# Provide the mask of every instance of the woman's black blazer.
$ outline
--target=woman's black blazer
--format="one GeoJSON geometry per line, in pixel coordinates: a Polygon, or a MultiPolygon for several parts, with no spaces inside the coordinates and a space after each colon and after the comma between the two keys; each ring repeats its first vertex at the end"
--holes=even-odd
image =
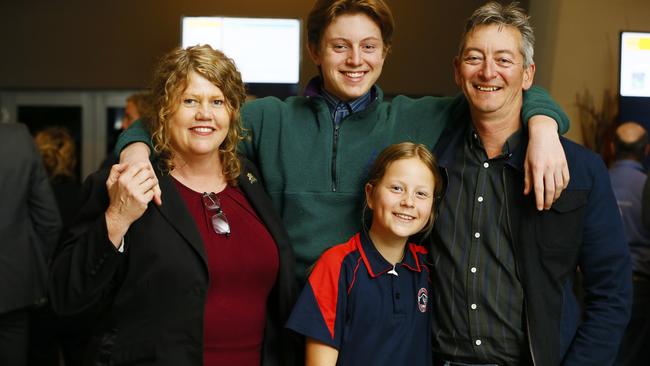
{"type": "MultiPolygon", "coordinates": [[[[203,322],[204,304],[209,282],[208,264],[199,232],[170,176],[157,172],[163,199],[162,207],[151,203],[143,216],[133,223],[125,237],[125,252],[120,254],[109,241],[104,216],[109,201],[105,184],[109,170],[102,170],[90,176],[84,184],[84,202],[80,215],[70,229],[52,265],[50,296],[53,307],[57,313],[93,322],[94,335],[86,355],[89,364],[100,365],[140,364],[171,365],[203,365],[203,322]]],[[[295,293],[294,258],[287,234],[266,193],[256,169],[249,161],[242,159],[242,172],[237,183],[277,244],[280,261],[279,272],[267,305],[267,320],[262,353],[263,365],[291,365],[293,353],[291,335],[287,334],[284,325],[294,302],[295,293]]]]}

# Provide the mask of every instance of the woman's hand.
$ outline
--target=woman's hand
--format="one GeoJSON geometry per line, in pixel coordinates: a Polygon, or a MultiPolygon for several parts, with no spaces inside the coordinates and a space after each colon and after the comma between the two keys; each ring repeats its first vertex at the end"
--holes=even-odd
{"type": "Polygon", "coordinates": [[[110,203],[105,213],[109,239],[116,248],[119,248],[123,238],[131,224],[136,220],[141,217],[147,208],[148,204],[154,197],[154,187],[157,187],[158,182],[150,163],[148,161],[143,163],[130,164],[117,164],[112,167],[108,178],[106,182],[110,203]]]}
{"type": "MultiPolygon", "coordinates": [[[[120,164],[125,164],[133,165],[146,162],[153,171],[149,158],[151,151],[148,145],[142,142],[135,142],[128,145],[121,151],[120,156],[120,164]]],[[[161,196],[161,192],[157,183],[154,188],[154,202],[158,205],[162,204],[161,196]]]]}
{"type": "Polygon", "coordinates": [[[559,198],[561,193],[568,185],[570,177],[566,157],[557,132],[557,123],[549,117],[542,115],[536,115],[529,120],[529,143],[524,164],[525,174],[525,181],[524,194],[529,194],[533,186],[537,210],[549,209],[555,200],[559,198]]]}

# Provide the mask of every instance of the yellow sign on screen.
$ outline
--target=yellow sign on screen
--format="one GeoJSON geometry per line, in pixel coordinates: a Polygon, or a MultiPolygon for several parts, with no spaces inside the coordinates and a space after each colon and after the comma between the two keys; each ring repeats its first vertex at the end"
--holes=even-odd
{"type": "Polygon", "coordinates": [[[639,49],[642,50],[650,50],[650,38],[640,38],[639,41],[639,49]]]}

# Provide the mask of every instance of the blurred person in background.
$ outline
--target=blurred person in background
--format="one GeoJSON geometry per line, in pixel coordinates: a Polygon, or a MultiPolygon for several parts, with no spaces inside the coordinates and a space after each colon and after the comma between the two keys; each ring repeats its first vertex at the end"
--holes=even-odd
{"type": "Polygon", "coordinates": [[[126,130],[131,124],[137,120],[150,118],[153,112],[153,101],[152,94],[148,91],[131,94],[126,100],[125,113],[122,122],[121,130],[126,130]]]}
{"type": "Polygon", "coordinates": [[[52,187],[63,222],[65,228],[67,227],[78,211],[80,204],[79,200],[80,184],[74,172],[77,163],[75,142],[68,131],[62,127],[50,127],[38,132],[35,137],[36,145],[40,153],[52,187]]]}
{"type": "Polygon", "coordinates": [[[621,365],[650,365],[650,355],[647,351],[650,347],[650,231],[642,224],[642,193],[647,180],[646,170],[642,164],[648,152],[648,134],[642,126],[635,122],[625,122],[616,128],[614,138],[611,147],[615,161],[609,170],[610,178],[624,226],[625,236],[630,249],[633,273],[633,300],[632,315],[627,327],[619,350],[617,363],[621,365]]]}
{"type": "MultiPolygon", "coordinates": [[[[42,158],[57,204],[62,220],[64,229],[68,227],[78,212],[81,204],[80,195],[81,186],[74,172],[77,163],[75,142],[67,128],[55,126],[46,128],[36,133],[34,140],[42,158]]],[[[32,336],[30,340],[30,365],[58,365],[58,347],[60,347],[66,366],[74,366],[81,365],[82,353],[89,335],[89,324],[81,319],[61,318],[57,319],[53,313],[50,304],[34,313],[35,320],[32,324],[32,336]]]]}
{"type": "Polygon", "coordinates": [[[32,315],[31,308],[36,305],[40,306],[46,301],[47,265],[59,238],[61,222],[55,199],[39,154],[26,126],[22,124],[12,123],[0,123],[0,278],[2,282],[0,289],[0,366],[23,366],[27,364],[28,354],[29,326],[32,315]]]}

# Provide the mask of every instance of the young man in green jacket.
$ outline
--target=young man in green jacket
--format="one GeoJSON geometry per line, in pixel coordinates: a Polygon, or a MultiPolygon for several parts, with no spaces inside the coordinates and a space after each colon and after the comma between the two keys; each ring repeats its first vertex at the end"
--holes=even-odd
{"type": "MultiPolygon", "coordinates": [[[[271,96],[248,102],[242,110],[242,120],[250,138],[241,143],[241,152],[258,165],[262,176],[248,178],[258,179],[264,184],[285,224],[296,254],[298,279],[304,283],[306,270],[324,250],[347,239],[362,228],[363,183],[369,166],[380,151],[390,144],[406,141],[418,142],[434,148],[442,131],[467,117],[469,109],[463,94],[453,98],[426,97],[415,100],[401,95],[385,102],[382,90],[375,83],[380,75],[385,58],[390,49],[393,30],[393,20],[390,8],[381,0],[318,0],[310,12],[307,23],[309,54],[320,70],[320,75],[309,82],[304,96],[290,97],[283,101],[271,96]]],[[[534,88],[526,93],[521,119],[528,121],[531,141],[529,149],[527,177],[534,176],[538,209],[548,208],[568,182],[568,173],[557,131],[564,132],[568,129],[568,118],[542,89],[534,88]]],[[[147,160],[150,149],[140,142],[150,143],[149,134],[139,122],[121,135],[115,151],[122,151],[121,162],[147,160]]],[[[531,177],[527,182],[527,192],[532,186],[531,177]]]]}

